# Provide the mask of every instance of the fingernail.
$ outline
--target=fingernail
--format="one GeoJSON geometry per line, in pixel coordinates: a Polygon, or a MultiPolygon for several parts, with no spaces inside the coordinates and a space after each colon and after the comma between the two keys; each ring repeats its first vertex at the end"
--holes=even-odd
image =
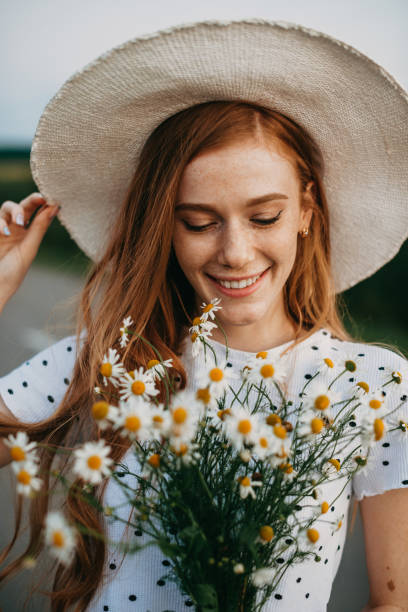
{"type": "Polygon", "coordinates": [[[50,214],[50,216],[51,218],[56,216],[58,213],[61,207],[59,206],[57,206],[50,214]]]}
{"type": "Polygon", "coordinates": [[[11,234],[9,229],[6,225],[3,229],[3,233],[8,236],[12,235],[11,234]]]}
{"type": "Polygon", "coordinates": [[[16,218],[16,223],[21,226],[24,226],[24,221],[23,217],[21,213],[19,213],[16,218]]]}

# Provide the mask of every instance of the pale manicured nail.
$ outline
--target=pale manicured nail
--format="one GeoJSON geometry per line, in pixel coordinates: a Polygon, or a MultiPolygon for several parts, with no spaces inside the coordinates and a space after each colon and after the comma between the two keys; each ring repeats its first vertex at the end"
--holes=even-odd
{"type": "Polygon", "coordinates": [[[24,226],[24,221],[23,217],[21,213],[19,213],[16,218],[16,223],[21,226],[24,226]]]}
{"type": "Polygon", "coordinates": [[[3,229],[3,233],[8,236],[12,235],[11,234],[9,229],[6,225],[3,229]]]}

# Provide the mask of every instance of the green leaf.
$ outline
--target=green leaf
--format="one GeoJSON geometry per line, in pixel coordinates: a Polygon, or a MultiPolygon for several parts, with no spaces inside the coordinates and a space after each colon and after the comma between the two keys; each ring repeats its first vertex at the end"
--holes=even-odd
{"type": "Polygon", "coordinates": [[[199,603],[199,607],[202,612],[217,612],[219,611],[217,594],[215,588],[210,584],[197,584],[194,590],[195,590],[196,598],[199,603]]]}

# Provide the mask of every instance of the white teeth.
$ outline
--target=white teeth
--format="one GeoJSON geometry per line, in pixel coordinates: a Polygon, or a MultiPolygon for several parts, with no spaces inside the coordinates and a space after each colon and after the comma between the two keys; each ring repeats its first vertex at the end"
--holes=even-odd
{"type": "Polygon", "coordinates": [[[258,275],[250,279],[239,281],[225,281],[217,280],[217,281],[220,285],[225,287],[228,288],[243,288],[251,285],[262,275],[258,275]]]}

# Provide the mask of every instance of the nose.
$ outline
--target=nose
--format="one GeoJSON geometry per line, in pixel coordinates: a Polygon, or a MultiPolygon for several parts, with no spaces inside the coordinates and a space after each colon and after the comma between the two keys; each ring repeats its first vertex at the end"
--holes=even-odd
{"type": "Polygon", "coordinates": [[[218,263],[222,266],[238,271],[248,269],[249,265],[255,258],[255,248],[253,242],[253,237],[248,229],[244,227],[237,221],[225,222],[223,229],[219,235],[219,240],[217,252],[218,258],[218,263]]]}

